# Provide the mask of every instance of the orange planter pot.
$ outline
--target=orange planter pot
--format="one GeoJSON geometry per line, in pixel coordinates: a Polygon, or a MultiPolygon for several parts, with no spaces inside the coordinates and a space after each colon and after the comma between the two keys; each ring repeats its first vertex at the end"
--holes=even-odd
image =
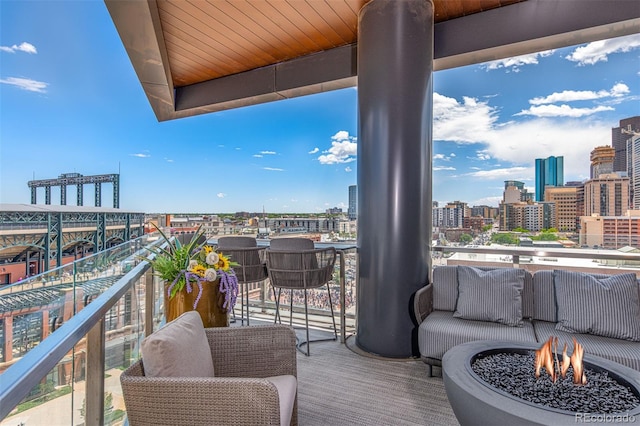
{"type": "MultiPolygon", "coordinates": [[[[203,291],[195,310],[200,314],[205,328],[216,327],[224,327],[229,326],[229,312],[223,308],[224,298],[224,294],[220,293],[219,288],[220,284],[218,280],[211,282],[207,281],[202,283],[203,291]]],[[[178,292],[170,299],[167,293],[170,284],[165,283],[165,317],[167,322],[171,321],[185,312],[194,310],[193,305],[199,293],[199,288],[197,284],[192,284],[192,292],[188,294],[185,288],[178,292]]]]}

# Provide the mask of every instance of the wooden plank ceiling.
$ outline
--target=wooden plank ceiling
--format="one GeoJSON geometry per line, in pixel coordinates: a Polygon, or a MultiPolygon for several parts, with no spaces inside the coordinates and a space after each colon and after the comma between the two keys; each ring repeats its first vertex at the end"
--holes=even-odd
{"type": "MultiPolygon", "coordinates": [[[[358,11],[370,0],[157,0],[158,11],[174,87],[180,87],[250,70],[305,55],[357,42],[358,11]]],[[[434,0],[435,23],[519,2],[524,0],[434,0]]]]}

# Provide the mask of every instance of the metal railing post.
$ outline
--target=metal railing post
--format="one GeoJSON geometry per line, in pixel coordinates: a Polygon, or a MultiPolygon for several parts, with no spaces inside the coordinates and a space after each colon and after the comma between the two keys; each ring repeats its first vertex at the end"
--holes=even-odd
{"type": "Polygon", "coordinates": [[[340,265],[339,279],[340,297],[340,342],[344,344],[346,339],[346,315],[345,304],[346,300],[345,293],[345,254],[343,250],[338,250],[340,265]]]}
{"type": "Polygon", "coordinates": [[[92,426],[102,426],[104,423],[104,379],[105,375],[104,371],[105,367],[105,330],[104,319],[100,319],[90,330],[87,335],[87,361],[86,368],[85,421],[85,425],[92,426]]]}
{"type": "Polygon", "coordinates": [[[155,304],[155,293],[154,282],[153,267],[145,273],[145,305],[144,328],[145,337],[153,333],[154,329],[154,320],[155,314],[154,310],[155,304]]]}

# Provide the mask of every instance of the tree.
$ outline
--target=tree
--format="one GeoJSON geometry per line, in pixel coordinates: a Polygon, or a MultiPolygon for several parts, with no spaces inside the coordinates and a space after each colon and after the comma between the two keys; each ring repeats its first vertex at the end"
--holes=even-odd
{"type": "Polygon", "coordinates": [[[492,235],[491,240],[493,242],[499,244],[517,244],[517,240],[515,236],[513,234],[505,233],[497,233],[492,235]]]}
{"type": "Polygon", "coordinates": [[[467,244],[473,241],[473,237],[470,235],[466,233],[464,233],[460,235],[459,240],[462,243],[467,244]]]}
{"type": "Polygon", "coordinates": [[[556,241],[558,238],[557,234],[549,232],[544,232],[540,234],[538,238],[541,241],[556,241]]]}

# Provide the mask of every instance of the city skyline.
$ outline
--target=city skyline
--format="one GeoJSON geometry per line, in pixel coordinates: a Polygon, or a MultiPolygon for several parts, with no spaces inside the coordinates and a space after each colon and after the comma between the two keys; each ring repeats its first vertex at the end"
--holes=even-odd
{"type": "MultiPolygon", "coordinates": [[[[121,173],[121,209],[150,212],[221,212],[251,211],[320,213],[332,207],[348,208],[348,187],[357,183],[357,88],[352,88],[168,122],[157,123],[103,2],[3,2],[1,19],[0,124],[0,203],[30,203],[27,181],[75,172],[87,175],[121,173]],[[51,25],[57,21],[65,31],[51,25]],[[128,93],[124,99],[114,93],[128,93]]],[[[499,205],[505,180],[520,180],[532,191],[535,183],[534,158],[564,156],[565,181],[589,179],[589,154],[593,148],[611,144],[611,131],[621,119],[640,115],[640,34],[434,73],[433,176],[433,200],[442,203],[459,199],[471,205],[499,205]]],[[[111,188],[105,184],[102,204],[111,197],[111,188]]],[[[60,201],[59,193],[51,192],[54,205],[60,201]]]]}

